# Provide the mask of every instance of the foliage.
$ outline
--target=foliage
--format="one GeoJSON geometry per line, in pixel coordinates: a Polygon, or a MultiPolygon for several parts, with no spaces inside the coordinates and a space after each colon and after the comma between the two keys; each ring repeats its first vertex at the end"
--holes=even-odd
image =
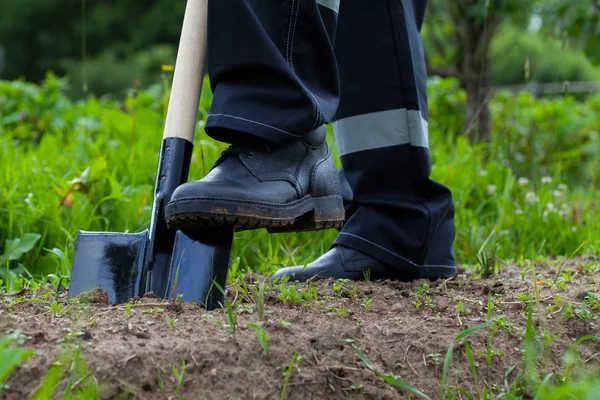
{"type": "Polygon", "coordinates": [[[538,0],[537,9],[544,22],[543,28],[542,32],[546,32],[556,36],[565,41],[567,41],[579,48],[596,64],[600,64],[600,2],[597,0],[580,0],[576,1],[564,0],[546,0],[542,1],[538,0]]]}
{"type": "Polygon", "coordinates": [[[600,79],[600,68],[594,66],[581,51],[573,46],[565,46],[561,40],[542,33],[537,34],[526,32],[511,24],[505,24],[499,31],[491,45],[491,80],[493,85],[523,84],[529,82],[595,81],[600,79]],[[560,56],[560,63],[556,58],[560,56]]]}
{"type": "MultiPolygon", "coordinates": [[[[81,61],[83,56],[94,59],[108,53],[114,55],[116,63],[128,58],[133,54],[147,50],[154,46],[163,44],[174,45],[178,42],[186,0],[119,1],[115,0],[0,0],[0,48],[4,48],[5,58],[4,72],[0,67],[0,78],[9,79],[25,78],[30,81],[37,81],[43,79],[47,70],[54,70],[59,76],[69,71],[65,62],[71,61],[81,61]]],[[[130,64],[133,69],[137,66],[130,64]]]]}
{"type": "MultiPolygon", "coordinates": [[[[40,239],[22,259],[9,261],[0,271],[10,268],[11,286],[18,290],[29,277],[64,277],[67,284],[77,230],[134,232],[146,229],[149,220],[165,103],[162,82],[131,94],[122,102],[91,97],[84,101],[71,101],[65,95],[64,81],[49,73],[40,86],[19,81],[0,81],[0,205],[0,254],[5,254],[7,241],[38,233],[40,239]]],[[[583,103],[569,97],[537,99],[527,94],[498,93],[490,103],[494,122],[490,145],[471,146],[463,135],[465,94],[452,79],[433,78],[430,82],[430,122],[433,178],[452,188],[457,208],[457,237],[455,248],[459,263],[474,263],[484,243],[496,248],[499,259],[517,258],[524,254],[569,255],[583,243],[582,252],[598,254],[600,232],[598,219],[597,186],[600,172],[598,130],[600,123],[600,96],[589,97],[583,103]]],[[[230,279],[247,270],[270,273],[280,265],[302,265],[326,250],[335,236],[335,231],[273,235],[261,231],[241,232],[234,248],[230,279]]],[[[201,179],[226,145],[207,139],[201,129],[212,96],[206,82],[201,107],[190,179],[201,179]]]]}
{"type": "Polygon", "coordinates": [[[18,367],[22,362],[36,354],[35,351],[18,347],[11,347],[11,344],[16,341],[22,343],[21,332],[14,332],[1,337],[0,338],[0,360],[3,360],[0,364],[0,396],[3,388],[3,384],[12,371],[18,367]]]}

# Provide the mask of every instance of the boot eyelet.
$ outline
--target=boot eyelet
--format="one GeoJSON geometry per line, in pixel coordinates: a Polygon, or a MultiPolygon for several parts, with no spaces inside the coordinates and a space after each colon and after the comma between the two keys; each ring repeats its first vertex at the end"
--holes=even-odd
{"type": "Polygon", "coordinates": [[[247,153],[247,157],[249,158],[253,158],[254,157],[254,153],[247,153]]]}

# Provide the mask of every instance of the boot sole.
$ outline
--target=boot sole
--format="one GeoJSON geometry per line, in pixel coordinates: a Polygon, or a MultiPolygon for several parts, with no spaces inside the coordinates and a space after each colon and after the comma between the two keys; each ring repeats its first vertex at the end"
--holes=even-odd
{"type": "Polygon", "coordinates": [[[281,205],[226,200],[204,199],[182,200],[169,203],[166,208],[166,223],[170,229],[186,231],[199,231],[233,225],[236,231],[252,230],[266,228],[269,233],[302,232],[341,228],[344,222],[345,216],[342,197],[338,195],[314,198],[309,196],[292,203],[281,205]]]}

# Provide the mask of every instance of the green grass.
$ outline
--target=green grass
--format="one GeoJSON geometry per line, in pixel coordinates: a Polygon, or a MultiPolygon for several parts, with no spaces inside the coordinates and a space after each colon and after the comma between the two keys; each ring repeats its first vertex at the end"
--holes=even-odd
{"type": "MultiPolygon", "coordinates": [[[[148,226],[164,113],[163,83],[131,95],[122,103],[91,98],[74,104],[62,94],[64,83],[50,75],[42,87],[20,82],[0,82],[0,215],[0,280],[17,290],[26,282],[68,278],[77,230],[140,231],[148,226]],[[32,244],[26,253],[11,251],[12,242],[19,241],[32,244]]],[[[463,94],[452,81],[431,80],[431,144],[434,178],[452,189],[456,203],[457,233],[455,249],[459,263],[476,263],[478,255],[494,251],[500,259],[517,259],[533,252],[539,255],[569,255],[582,244],[579,254],[599,254],[600,223],[598,219],[597,186],[600,168],[597,133],[600,122],[600,96],[591,97],[581,104],[568,99],[536,100],[527,95],[500,94],[491,103],[495,118],[493,139],[489,146],[472,147],[461,134],[463,94]]],[[[230,276],[232,281],[242,272],[252,271],[270,273],[282,265],[305,264],[327,249],[335,235],[334,231],[298,234],[269,235],[264,231],[237,233],[230,276]]],[[[203,120],[210,105],[211,96],[207,81],[202,99],[190,179],[201,179],[225,146],[207,138],[202,129],[203,120]]],[[[329,138],[335,153],[335,144],[330,130],[329,138]]]]}

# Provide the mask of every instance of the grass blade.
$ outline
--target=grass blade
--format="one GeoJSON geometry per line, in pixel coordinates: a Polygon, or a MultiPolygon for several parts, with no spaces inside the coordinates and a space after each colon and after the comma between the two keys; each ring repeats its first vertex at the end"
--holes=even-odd
{"type": "Polygon", "coordinates": [[[431,400],[431,398],[416,388],[412,386],[398,380],[397,378],[390,374],[385,374],[375,369],[362,353],[358,347],[353,344],[350,344],[356,351],[359,358],[365,365],[368,369],[372,371],[377,376],[384,380],[385,382],[394,386],[398,388],[409,392],[422,397],[426,399],[431,400]]]}
{"type": "Polygon", "coordinates": [[[443,369],[442,381],[440,389],[440,399],[444,398],[446,390],[447,377],[452,357],[454,344],[462,339],[464,339],[482,329],[488,326],[494,320],[489,320],[486,322],[481,324],[463,331],[457,335],[450,345],[446,354],[443,369]]]}

